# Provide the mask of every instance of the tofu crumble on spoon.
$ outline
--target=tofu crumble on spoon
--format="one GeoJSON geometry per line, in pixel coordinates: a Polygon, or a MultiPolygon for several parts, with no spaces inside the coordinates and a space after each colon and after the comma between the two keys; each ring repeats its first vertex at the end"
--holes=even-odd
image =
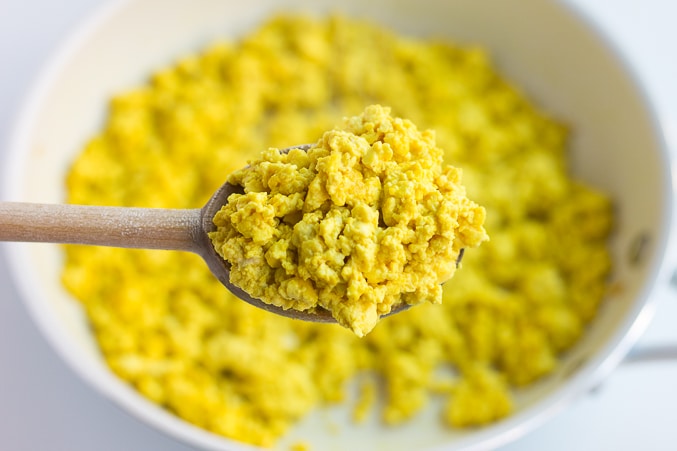
{"type": "Polygon", "coordinates": [[[397,309],[424,302],[441,303],[442,284],[453,276],[464,248],[476,247],[489,238],[484,229],[485,209],[469,199],[461,182],[461,170],[443,163],[443,151],[436,146],[433,131],[419,131],[411,121],[390,116],[390,108],[372,104],[360,115],[346,118],[341,126],[324,133],[319,141],[305,150],[292,147],[287,154],[273,148],[264,151],[245,168],[235,172],[228,178],[228,183],[241,189],[229,195],[227,202],[214,218],[216,230],[209,235],[217,251],[230,266],[230,282],[252,297],[285,310],[310,311],[327,310],[337,322],[361,336],[370,332],[381,317],[397,309]]]}

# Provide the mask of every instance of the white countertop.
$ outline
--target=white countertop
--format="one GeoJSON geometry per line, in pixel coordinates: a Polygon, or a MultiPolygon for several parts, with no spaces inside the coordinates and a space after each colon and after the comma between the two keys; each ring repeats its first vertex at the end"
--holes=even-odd
{"type": "MultiPolygon", "coordinates": [[[[0,451],[67,450],[71,451],[144,450],[185,451],[189,448],[140,423],[86,386],[56,355],[42,337],[28,316],[9,278],[4,256],[0,256],[0,451]]],[[[677,443],[677,360],[622,365],[602,386],[538,430],[506,448],[506,450],[676,450],[677,443]]],[[[677,157],[677,56],[673,48],[677,40],[677,2],[668,0],[570,0],[601,24],[636,68],[673,139],[673,151],[677,157]]],[[[100,4],[102,0],[0,0],[0,161],[1,165],[14,118],[41,65],[62,40],[83,18],[100,4]]],[[[677,345],[677,289],[658,287],[659,306],[655,319],[640,344],[646,345],[677,345]]]]}

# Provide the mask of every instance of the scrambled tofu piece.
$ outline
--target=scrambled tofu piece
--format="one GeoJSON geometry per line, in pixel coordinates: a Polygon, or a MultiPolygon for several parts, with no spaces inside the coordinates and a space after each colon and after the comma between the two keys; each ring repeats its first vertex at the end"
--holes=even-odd
{"type": "MultiPolygon", "coordinates": [[[[423,128],[436,130],[436,143],[445,153],[445,160],[463,168],[463,182],[470,197],[488,210],[485,227],[492,239],[463,257],[463,269],[444,285],[441,305],[423,304],[383,320],[363,339],[341,326],[295,321],[265,312],[235,298],[212,276],[200,258],[188,253],[65,246],[64,286],[82,303],[102,354],[113,372],[153,402],[199,427],[247,443],[270,447],[305,416],[328,404],[349,402],[346,386],[367,373],[380,383],[375,395],[357,399],[356,420],[369,415],[371,401],[386,423],[395,426],[418,414],[433,396],[447,399],[441,421],[450,427],[476,427],[507,416],[515,409],[511,392],[550,373],[558,364],[560,355],[576,343],[598,310],[612,265],[606,243],[614,219],[609,197],[572,179],[567,170],[567,129],[545,114],[498,73],[482,49],[402,36],[369,23],[342,17],[312,18],[297,15],[274,18],[236,42],[220,42],[154,73],[147,84],[113,97],[107,122],[76,158],[66,180],[68,199],[71,203],[199,209],[229,174],[243,167],[264,148],[311,142],[346,116],[358,114],[369,104],[390,105],[394,116],[406,117],[423,128]]],[[[307,182],[297,174],[291,184],[285,170],[269,181],[281,194],[265,208],[256,205],[240,218],[243,227],[251,214],[262,224],[277,212],[296,210],[304,201],[293,194],[307,182]]],[[[348,212],[324,216],[316,241],[334,245],[348,212]]],[[[289,261],[284,240],[260,257],[284,272],[289,261]]],[[[291,214],[256,231],[256,239],[274,238],[281,225],[301,220],[291,214]]],[[[414,211],[397,205],[383,206],[393,224],[414,211]]],[[[367,182],[344,177],[336,186],[364,183],[366,199],[373,189],[367,182]]],[[[301,168],[309,156],[296,152],[286,160],[301,168]]],[[[365,155],[365,165],[386,161],[376,152],[365,155]]],[[[340,201],[355,194],[338,188],[330,194],[340,201]]],[[[287,286],[288,294],[304,290],[298,282],[287,286]]],[[[325,266],[331,270],[336,254],[328,253],[325,266]]],[[[363,222],[372,221],[369,209],[361,211],[363,222]]]]}
{"type": "Polygon", "coordinates": [[[488,238],[484,229],[485,210],[466,197],[459,169],[443,164],[443,151],[436,146],[433,131],[420,132],[411,121],[390,117],[390,109],[373,104],[360,115],[345,119],[342,126],[325,133],[318,143],[306,152],[294,148],[287,154],[272,148],[228,178],[229,183],[243,187],[244,194],[232,194],[213,220],[218,229],[209,235],[216,249],[231,266],[231,281],[254,297],[285,309],[309,310],[319,307],[329,310],[337,321],[361,337],[371,331],[381,317],[398,304],[441,303],[442,284],[453,276],[462,249],[476,247],[488,238]]]}

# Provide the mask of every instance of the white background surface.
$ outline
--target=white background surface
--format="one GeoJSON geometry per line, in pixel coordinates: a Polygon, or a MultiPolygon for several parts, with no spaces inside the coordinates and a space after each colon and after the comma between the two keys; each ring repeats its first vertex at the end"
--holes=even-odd
{"type": "MultiPolygon", "coordinates": [[[[4,254],[0,258],[0,451],[65,450],[73,451],[140,450],[184,451],[190,449],[140,423],[86,387],[57,357],[30,320],[9,278],[4,254]]],[[[535,432],[509,446],[504,450],[677,450],[677,364],[677,360],[622,366],[599,388],[535,432]]],[[[32,83],[45,61],[69,32],[100,4],[102,0],[0,0],[0,165],[4,159],[13,122],[32,83]]],[[[677,52],[673,49],[677,40],[677,2],[665,0],[569,0],[600,24],[635,67],[656,106],[667,132],[677,137],[677,52]]],[[[656,295],[660,300],[657,314],[641,345],[677,345],[677,290],[659,286],[656,295]]],[[[670,261],[677,262],[676,250],[672,250],[670,261]]],[[[677,158],[677,138],[672,150],[677,158]]]]}

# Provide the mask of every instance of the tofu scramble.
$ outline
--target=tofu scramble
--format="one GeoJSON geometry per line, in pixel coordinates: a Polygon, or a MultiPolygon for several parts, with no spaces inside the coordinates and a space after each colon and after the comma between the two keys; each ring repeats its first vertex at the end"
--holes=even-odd
{"type": "Polygon", "coordinates": [[[377,25],[341,17],[318,18],[286,16],[272,19],[236,42],[220,42],[154,73],[147,84],[113,97],[103,130],[91,139],[74,163],[67,178],[68,200],[73,203],[151,207],[200,208],[231,172],[243,167],[262,148],[308,142],[371,104],[389,105],[394,115],[406,117],[424,129],[435,129],[437,143],[445,152],[445,160],[463,168],[463,180],[469,196],[488,210],[485,226],[492,239],[464,257],[463,268],[444,286],[442,305],[424,304],[382,320],[364,339],[339,326],[295,321],[262,311],[232,297],[210,273],[200,258],[189,253],[67,246],[62,282],[83,305],[103,356],[113,372],[152,401],[199,427],[248,443],[270,447],[303,417],[326,405],[346,402],[348,383],[373,373],[382,389],[362,388],[355,407],[356,421],[377,404],[384,424],[399,425],[419,414],[433,397],[445,400],[439,420],[450,427],[475,427],[501,419],[514,411],[513,391],[550,373],[558,364],[558,357],[579,339],[604,295],[610,262],[606,241],[613,219],[608,197],[572,179],[567,172],[567,128],[544,113],[498,73],[482,49],[439,41],[399,36],[377,25]]]}
{"type": "Polygon", "coordinates": [[[243,188],[243,194],[232,194],[213,220],[218,229],[209,235],[218,253],[231,265],[231,282],[264,302],[288,309],[306,310],[320,307],[328,310],[338,322],[361,337],[371,331],[381,316],[400,303],[412,305],[424,302],[441,303],[442,284],[453,276],[462,249],[477,246],[488,239],[484,228],[485,210],[466,197],[459,169],[443,164],[443,151],[435,146],[433,131],[420,132],[411,121],[390,117],[390,109],[373,104],[360,115],[345,119],[341,126],[324,133],[321,139],[307,151],[293,149],[287,154],[271,148],[228,178],[229,183],[243,188]]]}

